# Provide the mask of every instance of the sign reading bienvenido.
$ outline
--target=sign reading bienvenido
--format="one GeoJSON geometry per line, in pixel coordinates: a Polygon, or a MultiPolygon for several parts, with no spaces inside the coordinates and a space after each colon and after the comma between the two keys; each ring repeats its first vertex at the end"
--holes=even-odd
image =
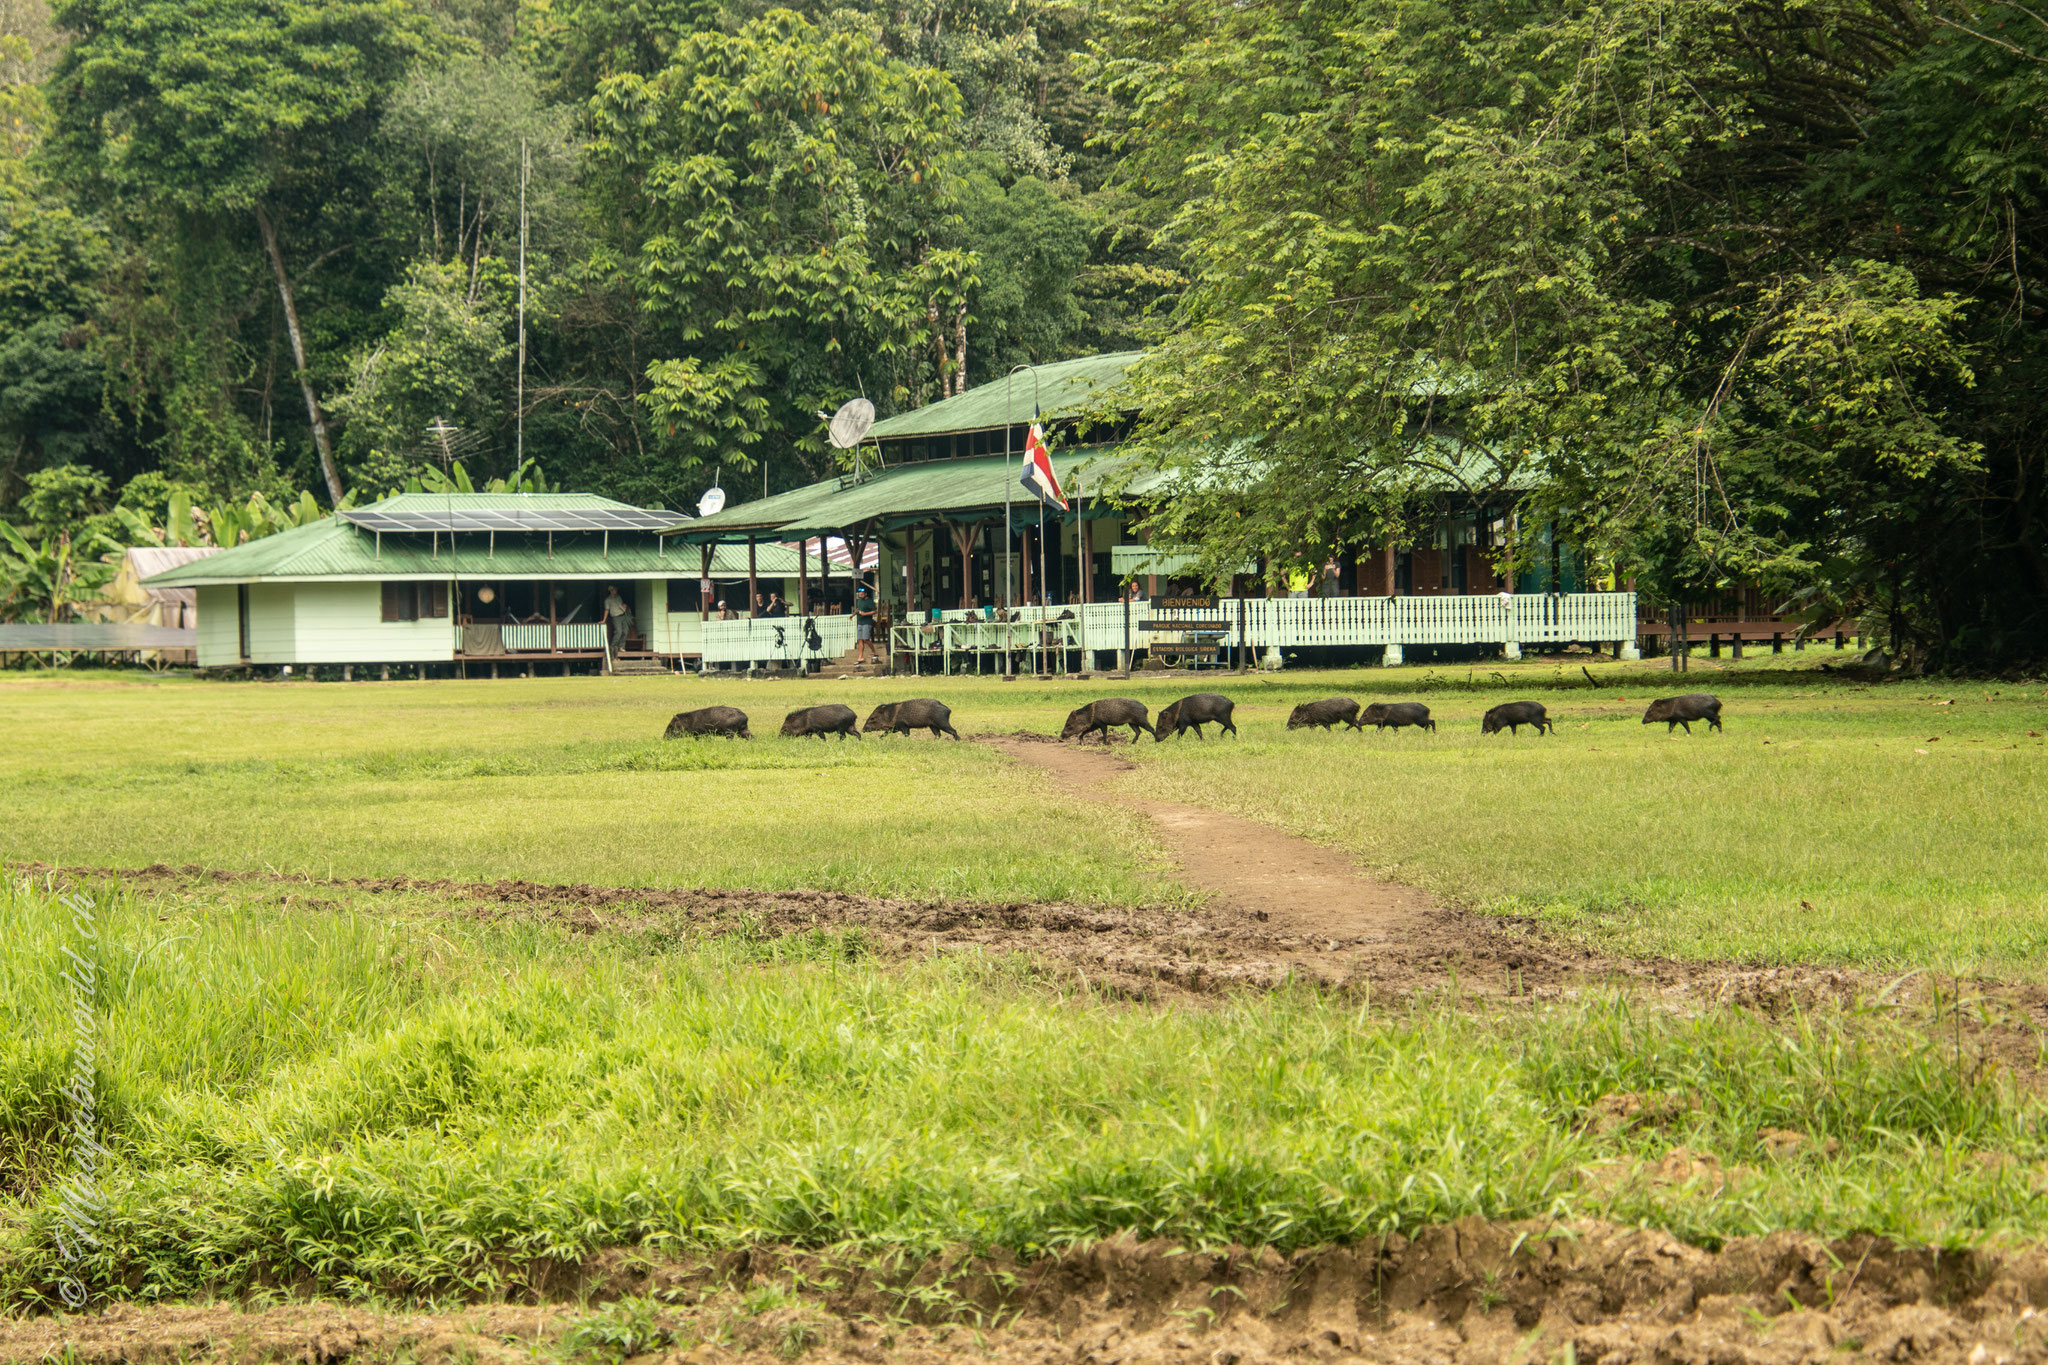
{"type": "Polygon", "coordinates": [[[1196,610],[1213,611],[1217,609],[1218,599],[1213,593],[1185,593],[1170,595],[1155,595],[1150,598],[1150,609],[1155,611],[1168,610],[1196,610]]]}

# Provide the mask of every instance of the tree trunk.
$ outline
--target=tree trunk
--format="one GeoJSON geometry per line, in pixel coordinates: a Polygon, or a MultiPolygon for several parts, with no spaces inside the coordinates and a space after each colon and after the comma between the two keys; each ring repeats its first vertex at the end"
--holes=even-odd
{"type": "Polygon", "coordinates": [[[274,228],[260,204],[254,211],[277,282],[300,385],[309,416],[309,421],[332,504],[338,507],[345,497],[334,461],[328,429],[310,378],[305,348],[292,290],[274,228]]]}
{"type": "Polygon", "coordinates": [[[967,332],[967,302],[963,299],[957,304],[954,322],[955,355],[952,391],[954,395],[964,393],[968,343],[967,332]]]}

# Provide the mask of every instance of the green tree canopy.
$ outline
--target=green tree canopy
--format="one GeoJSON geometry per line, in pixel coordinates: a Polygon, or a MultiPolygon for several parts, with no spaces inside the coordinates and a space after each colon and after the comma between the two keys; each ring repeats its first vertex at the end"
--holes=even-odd
{"type": "Polygon", "coordinates": [[[276,286],[323,479],[334,502],[344,496],[296,302],[305,256],[346,249],[352,233],[341,221],[366,198],[380,144],[375,136],[385,102],[426,45],[426,24],[400,0],[63,0],[54,13],[76,36],[54,72],[55,151],[73,177],[111,207],[132,217],[156,221],[190,247],[196,237],[214,249],[253,230],[276,286]]]}
{"type": "MultiPolygon", "coordinates": [[[[1971,25],[1892,0],[1701,0],[1683,7],[1638,0],[1588,8],[1552,0],[1319,0],[1283,11],[1125,0],[1097,71],[1130,112],[1122,175],[1151,191],[1163,230],[1192,271],[1171,336],[1139,374],[1153,452],[1187,476],[1162,530],[1204,544],[1218,564],[1252,553],[1316,551],[1402,526],[1422,485],[1460,488],[1479,503],[1553,516],[1667,593],[1754,574],[1852,611],[1874,605],[1869,585],[1889,577],[1886,602],[1904,601],[1902,554],[1952,574],[1955,526],[1931,511],[1978,485],[1989,449],[1958,414],[1974,402],[1977,313],[1962,284],[1968,267],[1993,268],[1987,240],[1935,270],[1897,208],[1907,184],[1954,186],[1959,171],[2005,144],[2030,146],[2032,112],[2019,100],[1945,126],[1977,128],[1973,142],[1939,151],[1924,137],[1913,177],[1873,138],[1921,98],[1920,63],[1996,56],[1971,25]],[[1220,438],[1189,453],[1190,430],[1220,438]]],[[[1935,234],[1989,219],[1984,198],[1918,195],[1935,234]]],[[[1973,21],[2003,23],[1996,4],[1954,7],[1973,21]]],[[[2007,156],[2000,186],[2029,181],[2007,156]]]]}
{"type": "Polygon", "coordinates": [[[853,23],[821,28],[791,11],[775,11],[733,33],[699,32],[683,38],[669,67],[653,78],[625,74],[605,82],[593,102],[592,158],[622,233],[615,262],[623,287],[654,322],[643,400],[668,455],[687,464],[795,460],[814,478],[827,467],[816,410],[864,390],[877,397],[914,394],[934,310],[949,318],[972,270],[972,260],[944,243],[956,224],[947,172],[948,140],[959,114],[958,96],[944,75],[880,55],[869,31],[853,23]]]}

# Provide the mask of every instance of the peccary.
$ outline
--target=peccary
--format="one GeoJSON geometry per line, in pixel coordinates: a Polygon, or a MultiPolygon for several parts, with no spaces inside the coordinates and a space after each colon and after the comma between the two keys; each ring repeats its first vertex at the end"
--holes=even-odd
{"type": "Polygon", "coordinates": [[[958,741],[960,737],[950,722],[950,709],[938,700],[926,698],[886,704],[876,707],[862,727],[867,732],[881,731],[907,734],[913,729],[928,728],[936,739],[943,732],[958,741]]]}
{"type": "Polygon", "coordinates": [[[1084,741],[1089,733],[1101,731],[1105,745],[1109,742],[1108,732],[1112,727],[1126,725],[1132,728],[1134,741],[1141,730],[1158,735],[1147,719],[1147,707],[1133,699],[1119,698],[1098,700],[1076,709],[1067,718],[1060,736],[1062,740],[1077,738],[1084,741]]]}
{"type": "Polygon", "coordinates": [[[1363,729],[1358,719],[1359,706],[1353,699],[1342,697],[1332,697],[1320,701],[1298,705],[1291,714],[1287,724],[1288,730],[1318,726],[1327,730],[1336,723],[1341,723],[1352,729],[1363,729]]]}
{"type": "Polygon", "coordinates": [[[797,709],[788,714],[781,730],[782,737],[805,737],[814,735],[822,740],[828,734],[837,733],[842,740],[849,735],[857,739],[862,738],[856,727],[857,715],[851,708],[842,704],[834,703],[797,709]]]}
{"type": "Polygon", "coordinates": [[[1374,724],[1376,731],[1391,727],[1397,729],[1410,725],[1434,732],[1437,724],[1430,718],[1429,709],[1425,704],[1409,702],[1374,703],[1366,707],[1359,717],[1360,729],[1366,724],[1374,724]]]}
{"type": "Polygon", "coordinates": [[[1163,742],[1170,732],[1176,737],[1191,727],[1199,738],[1206,738],[1201,727],[1207,723],[1218,723],[1224,731],[1234,735],[1238,731],[1231,719],[1235,703],[1223,695],[1204,693],[1185,697],[1163,708],[1155,720],[1154,742],[1163,742]]]}
{"type": "Polygon", "coordinates": [[[1646,710],[1642,723],[1646,725],[1660,721],[1667,722],[1667,734],[1682,724],[1690,734],[1690,721],[1707,720],[1711,730],[1721,730],[1720,701],[1711,694],[1697,693],[1654,700],[1646,710]]]}
{"type": "Polygon", "coordinates": [[[1493,734],[1505,727],[1518,736],[1520,724],[1532,724],[1540,735],[1554,730],[1554,723],[1547,718],[1546,708],[1540,703],[1524,701],[1505,703],[1492,707],[1486,712],[1482,722],[1482,734],[1493,734]]]}
{"type": "Polygon", "coordinates": [[[670,722],[665,733],[665,739],[689,736],[721,735],[752,740],[748,719],[744,712],[732,706],[713,706],[677,714],[670,722]]]}

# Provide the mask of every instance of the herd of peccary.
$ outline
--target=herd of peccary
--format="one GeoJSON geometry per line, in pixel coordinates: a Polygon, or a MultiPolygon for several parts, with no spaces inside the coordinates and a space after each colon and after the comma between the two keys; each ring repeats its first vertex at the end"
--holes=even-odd
{"type": "MultiPolygon", "coordinates": [[[[1129,726],[1133,740],[1147,732],[1159,743],[1193,729],[1198,738],[1207,738],[1202,726],[1216,724],[1220,733],[1236,735],[1232,700],[1216,693],[1198,693],[1169,704],[1152,720],[1144,703],[1128,698],[1101,699],[1077,708],[1068,715],[1059,738],[1083,741],[1093,733],[1109,744],[1111,730],[1129,726]]],[[[835,735],[860,739],[863,731],[903,734],[922,729],[959,740],[948,706],[932,698],[921,698],[878,705],[858,731],[854,709],[838,703],[798,708],[786,716],[780,733],[787,738],[835,735]]],[[[1372,703],[1362,709],[1352,698],[1334,697],[1296,706],[1287,721],[1287,729],[1346,727],[1353,730],[1414,728],[1434,732],[1437,727],[1426,705],[1415,702],[1372,703]]],[[[718,735],[752,740],[747,714],[731,706],[714,706],[677,714],[667,727],[666,738],[718,735]]],[[[1682,725],[1689,735],[1691,721],[1705,721],[1711,730],[1722,730],[1719,699],[1709,694],[1697,693],[1652,701],[1641,723],[1666,722],[1668,734],[1682,725]]],[[[1516,736],[1525,724],[1541,736],[1555,731],[1542,703],[1519,700],[1490,707],[1480,723],[1483,736],[1506,730],[1516,736]]]]}

